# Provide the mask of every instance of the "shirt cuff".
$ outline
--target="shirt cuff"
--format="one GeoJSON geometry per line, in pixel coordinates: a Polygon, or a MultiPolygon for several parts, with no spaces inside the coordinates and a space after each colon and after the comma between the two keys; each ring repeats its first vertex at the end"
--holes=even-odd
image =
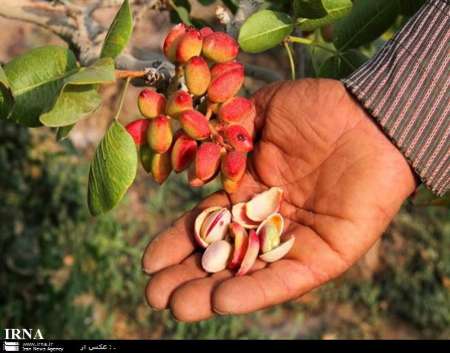
{"type": "Polygon", "coordinates": [[[439,196],[444,195],[450,186],[450,8],[450,2],[443,0],[431,0],[426,3],[391,40],[389,40],[375,56],[348,77],[342,80],[346,87],[374,118],[386,134],[399,149],[426,186],[439,196]]]}

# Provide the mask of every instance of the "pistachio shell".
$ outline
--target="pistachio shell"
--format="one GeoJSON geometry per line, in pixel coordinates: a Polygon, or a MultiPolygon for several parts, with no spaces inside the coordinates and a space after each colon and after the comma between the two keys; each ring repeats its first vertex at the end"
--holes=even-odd
{"type": "Polygon", "coordinates": [[[232,222],[229,226],[229,233],[234,242],[233,253],[228,266],[229,269],[236,269],[241,263],[245,255],[247,249],[248,243],[248,235],[246,230],[242,226],[237,223],[232,222]]]}
{"type": "Polygon", "coordinates": [[[197,217],[194,224],[194,231],[195,239],[199,245],[205,248],[209,245],[208,244],[205,240],[202,239],[200,234],[202,226],[205,221],[206,217],[211,213],[217,210],[221,209],[221,207],[209,207],[202,211],[197,217]]]}
{"type": "Polygon", "coordinates": [[[229,225],[231,221],[231,214],[229,210],[225,208],[219,208],[221,209],[212,212],[206,217],[202,225],[200,232],[201,237],[208,243],[223,239],[227,233],[229,225]]]}
{"type": "Polygon", "coordinates": [[[257,195],[252,199],[246,203],[245,209],[245,213],[247,217],[251,220],[255,222],[262,222],[273,213],[278,212],[281,203],[283,192],[281,188],[277,187],[273,187],[257,195]]]}
{"type": "Polygon", "coordinates": [[[209,245],[205,251],[202,257],[201,263],[203,268],[206,272],[213,273],[221,271],[225,269],[227,265],[232,249],[231,245],[227,241],[223,240],[218,240],[209,245]]]}
{"type": "Polygon", "coordinates": [[[252,267],[256,260],[258,256],[260,245],[258,236],[254,230],[249,231],[247,251],[246,251],[240,267],[236,275],[238,276],[245,275],[252,267]]]}
{"type": "Polygon", "coordinates": [[[295,242],[295,238],[292,234],[287,240],[283,242],[277,247],[268,252],[265,253],[259,256],[260,259],[264,261],[269,263],[277,261],[284,257],[290,250],[294,244],[295,242]]]}
{"type": "Polygon", "coordinates": [[[258,225],[258,223],[251,220],[246,216],[246,204],[243,202],[235,204],[232,208],[232,211],[233,221],[239,224],[245,228],[248,229],[256,229],[258,225]]]}
{"type": "Polygon", "coordinates": [[[265,253],[271,250],[279,245],[284,226],[284,222],[283,218],[279,213],[275,213],[270,216],[264,221],[259,225],[256,231],[259,237],[261,246],[261,252],[265,253]]]}

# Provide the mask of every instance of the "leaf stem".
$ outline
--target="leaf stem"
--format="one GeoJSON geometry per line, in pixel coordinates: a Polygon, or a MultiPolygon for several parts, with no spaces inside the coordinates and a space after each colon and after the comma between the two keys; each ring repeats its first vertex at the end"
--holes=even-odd
{"type": "Polygon", "coordinates": [[[287,42],[297,43],[300,44],[307,45],[319,48],[326,51],[330,52],[334,54],[336,53],[336,50],[334,50],[325,46],[310,39],[300,37],[292,36],[288,36],[286,39],[287,42]]]}
{"type": "Polygon", "coordinates": [[[128,88],[129,84],[131,80],[131,77],[128,77],[125,82],[121,95],[120,101],[119,104],[118,109],[114,118],[117,122],[119,119],[119,117],[122,110],[125,98],[128,88]]]}
{"type": "Polygon", "coordinates": [[[288,42],[287,41],[283,41],[285,42],[283,43],[287,53],[289,60],[291,72],[291,79],[294,80],[296,79],[295,63],[292,51],[290,46],[288,42]]]}
{"type": "Polygon", "coordinates": [[[148,73],[144,70],[135,71],[133,70],[115,70],[115,75],[116,79],[135,78],[137,78],[145,76],[148,73]]]}

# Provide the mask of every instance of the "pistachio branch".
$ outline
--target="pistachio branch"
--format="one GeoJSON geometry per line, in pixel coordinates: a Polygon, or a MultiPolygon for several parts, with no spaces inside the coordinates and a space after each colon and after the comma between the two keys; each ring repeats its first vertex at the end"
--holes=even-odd
{"type": "MultiPolygon", "coordinates": [[[[107,32],[107,28],[101,25],[92,15],[97,9],[119,5],[124,1],[120,0],[94,0],[88,5],[82,6],[75,3],[61,0],[52,2],[41,0],[3,0],[0,7],[0,16],[6,18],[28,22],[44,28],[54,33],[66,41],[75,52],[79,60],[82,65],[88,65],[98,58],[104,38],[107,32]]],[[[137,20],[149,9],[160,10],[164,8],[163,2],[159,0],[131,0],[130,3],[133,4],[133,11],[137,20]]]]}
{"type": "MultiPolygon", "coordinates": [[[[32,23],[48,30],[60,37],[73,49],[81,65],[89,65],[98,58],[107,29],[94,19],[93,13],[99,9],[120,6],[124,0],[91,0],[88,5],[79,5],[75,2],[61,0],[50,2],[43,0],[3,0],[0,9],[0,17],[32,23]]],[[[117,77],[122,78],[132,77],[132,85],[161,86],[167,86],[175,73],[174,65],[165,59],[161,54],[149,53],[145,59],[138,58],[126,51],[116,59],[117,77]]],[[[149,10],[164,11],[167,7],[164,0],[129,0],[133,7],[135,23],[149,10]]],[[[249,15],[258,9],[262,2],[259,0],[242,1],[231,26],[238,28],[249,15]]],[[[268,82],[281,79],[281,75],[271,70],[253,65],[246,65],[246,71],[249,76],[268,82]]]]}

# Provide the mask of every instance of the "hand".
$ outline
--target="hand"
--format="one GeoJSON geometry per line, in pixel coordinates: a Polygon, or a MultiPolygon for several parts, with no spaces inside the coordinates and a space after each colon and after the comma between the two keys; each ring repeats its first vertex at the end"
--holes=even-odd
{"type": "Polygon", "coordinates": [[[257,109],[255,122],[247,122],[247,126],[256,132],[256,145],[246,173],[237,193],[228,198],[224,193],[218,193],[203,201],[198,207],[181,218],[149,244],[143,258],[143,269],[153,275],[146,289],[146,298],[152,307],[158,309],[169,308],[177,319],[184,321],[195,321],[209,318],[214,314],[237,314],[250,312],[296,298],[342,274],[360,258],[381,235],[404,201],[416,186],[413,173],[402,155],[338,81],[326,80],[301,80],[274,84],[259,91],[254,98],[257,109]],[[287,257],[270,265],[258,261],[250,273],[241,277],[234,277],[230,271],[223,271],[210,276],[200,267],[200,254],[195,252],[196,246],[193,239],[193,221],[200,210],[213,205],[230,205],[245,200],[271,186],[281,186],[284,191],[284,199],[280,211],[286,220],[285,235],[295,234],[296,242],[287,257]]]}

